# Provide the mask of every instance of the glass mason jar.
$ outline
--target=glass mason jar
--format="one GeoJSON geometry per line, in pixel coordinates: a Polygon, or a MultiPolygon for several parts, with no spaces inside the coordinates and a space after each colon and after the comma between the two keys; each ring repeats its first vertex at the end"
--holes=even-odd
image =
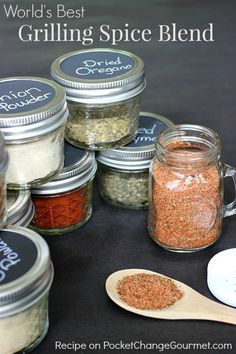
{"type": "Polygon", "coordinates": [[[31,194],[29,190],[8,190],[7,193],[7,224],[10,225],[15,225],[27,227],[30,223],[33,217],[34,213],[34,206],[31,198],[31,194]]]}
{"type": "Polygon", "coordinates": [[[63,234],[69,232],[82,226],[90,217],[92,213],[92,195],[93,179],[95,175],[97,166],[94,153],[76,148],[67,143],[65,145],[65,164],[63,170],[54,180],[39,187],[31,190],[32,194],[32,198],[35,208],[35,213],[32,221],[30,227],[42,234],[50,235],[63,234]]]}
{"type": "Polygon", "coordinates": [[[10,161],[6,176],[7,184],[8,189],[19,189],[30,188],[46,182],[54,178],[62,169],[64,158],[63,154],[64,136],[64,128],[68,113],[64,91],[60,86],[49,80],[33,77],[14,77],[0,80],[0,92],[1,96],[0,111],[0,128],[4,134],[6,146],[10,161]]]}
{"type": "Polygon", "coordinates": [[[98,165],[98,179],[100,195],[107,202],[117,207],[131,209],[137,209],[146,208],[148,204],[149,167],[150,163],[155,151],[155,142],[158,131],[159,132],[167,127],[173,126],[173,123],[166,118],[149,112],[141,112],[140,114],[138,134],[132,142],[123,147],[119,148],[102,151],[97,155],[98,165]]]}
{"type": "Polygon", "coordinates": [[[160,134],[156,143],[156,154],[151,164],[150,171],[150,194],[148,222],[148,227],[150,235],[156,243],[168,250],[179,252],[190,252],[200,250],[216,242],[221,233],[222,217],[236,214],[236,202],[223,206],[223,178],[231,175],[236,185],[236,169],[221,163],[221,145],[219,136],[212,130],[201,126],[193,125],[178,125],[175,129],[169,128],[160,134]]]}
{"type": "Polygon", "coordinates": [[[8,354],[19,352],[25,353],[36,347],[46,335],[49,326],[48,315],[48,295],[52,282],[54,273],[52,264],[50,260],[49,248],[41,236],[31,230],[16,226],[12,226],[8,228],[0,231],[0,254],[2,258],[0,269],[0,333],[1,353],[8,354]],[[7,266],[3,266],[3,261],[7,266]]]}
{"type": "Polygon", "coordinates": [[[9,164],[9,160],[8,155],[6,151],[5,143],[1,131],[0,132],[0,228],[4,227],[7,221],[7,215],[6,194],[6,172],[9,164]]]}
{"type": "Polygon", "coordinates": [[[125,51],[109,49],[88,49],[65,54],[54,61],[51,68],[51,74],[55,81],[62,85],[66,92],[69,110],[69,118],[66,125],[65,136],[66,140],[72,144],[83,149],[100,150],[122,146],[132,141],[136,134],[138,129],[138,122],[140,107],[140,95],[145,87],[144,68],[143,62],[140,58],[133,54],[125,51]]]}

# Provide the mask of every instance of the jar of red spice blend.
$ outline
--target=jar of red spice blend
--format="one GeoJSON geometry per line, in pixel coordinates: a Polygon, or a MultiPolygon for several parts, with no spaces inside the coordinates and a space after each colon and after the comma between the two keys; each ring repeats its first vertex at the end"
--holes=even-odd
{"type": "Polygon", "coordinates": [[[223,205],[223,178],[228,176],[232,177],[236,186],[236,169],[222,163],[220,158],[221,150],[220,137],[212,130],[201,126],[193,125],[178,125],[175,129],[169,128],[162,132],[157,139],[156,146],[156,154],[152,162],[150,170],[150,197],[148,221],[149,232],[154,241],[163,247],[171,251],[184,252],[190,252],[202,249],[216,242],[220,235],[221,230],[222,218],[236,213],[236,201],[228,205],[223,205]]]}
{"type": "Polygon", "coordinates": [[[67,141],[76,146],[84,149],[97,150],[112,148],[124,145],[132,141],[137,132],[140,107],[140,97],[141,93],[145,87],[144,68],[144,63],[139,57],[131,53],[121,50],[105,48],[99,48],[97,49],[87,49],[65,54],[54,61],[51,68],[51,74],[55,81],[62,85],[66,92],[69,110],[69,118],[66,125],[65,136],[67,141]]]}
{"type": "Polygon", "coordinates": [[[32,198],[35,208],[35,213],[30,226],[42,234],[62,234],[71,231],[80,227],[90,218],[92,211],[92,192],[93,180],[97,167],[94,153],[76,148],[66,142],[65,147],[65,163],[62,172],[52,181],[46,184],[32,190],[32,198]]]}
{"type": "Polygon", "coordinates": [[[52,81],[43,78],[33,77],[13,77],[0,79],[0,128],[4,135],[7,150],[9,157],[9,164],[6,175],[7,185],[8,189],[26,189],[40,185],[47,182],[55,177],[63,168],[64,157],[63,153],[64,139],[64,128],[68,113],[64,90],[59,85],[52,81]]]}

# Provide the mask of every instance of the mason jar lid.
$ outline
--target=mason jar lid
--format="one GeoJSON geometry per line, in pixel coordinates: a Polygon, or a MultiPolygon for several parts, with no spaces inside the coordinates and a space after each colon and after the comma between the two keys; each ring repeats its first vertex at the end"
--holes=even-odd
{"type": "Polygon", "coordinates": [[[42,135],[54,130],[66,121],[68,114],[65,93],[62,87],[54,82],[43,78],[33,77],[10,77],[8,78],[0,79],[0,129],[3,133],[6,141],[9,141],[28,138],[33,138],[39,135],[42,135]]]}
{"type": "Polygon", "coordinates": [[[98,48],[94,49],[89,49],[81,50],[65,54],[55,60],[51,67],[51,77],[64,87],[68,100],[84,103],[98,104],[115,102],[124,100],[135,96],[142,92],[145,87],[144,63],[139,57],[129,52],[121,50],[105,48],[98,48]]]}
{"type": "Polygon", "coordinates": [[[8,217],[7,221],[8,225],[15,225],[27,227],[32,219],[34,214],[34,207],[33,203],[31,199],[31,195],[29,190],[7,190],[7,207],[8,217]]]}
{"type": "Polygon", "coordinates": [[[150,162],[154,155],[155,151],[155,143],[157,135],[163,130],[168,127],[175,126],[169,119],[153,113],[145,112],[140,112],[139,125],[138,133],[132,142],[120,148],[112,149],[102,151],[101,150],[97,156],[97,160],[105,165],[116,168],[126,170],[140,170],[149,168],[150,162]]]}
{"type": "Polygon", "coordinates": [[[8,155],[8,154],[5,147],[5,143],[2,132],[0,130],[0,173],[6,169],[8,165],[9,160],[8,155]]]}
{"type": "Polygon", "coordinates": [[[53,181],[49,182],[31,190],[32,194],[43,195],[54,194],[66,192],[77,188],[91,179],[95,175],[97,167],[94,152],[89,151],[80,149],[73,146],[66,142],[65,143],[64,152],[65,156],[64,167],[62,171],[53,181]]]}
{"type": "Polygon", "coordinates": [[[35,232],[25,228],[17,226],[12,226],[8,228],[0,230],[0,318],[8,317],[24,310],[33,305],[42,296],[49,290],[53,279],[53,267],[50,258],[49,247],[42,237],[35,232]]]}

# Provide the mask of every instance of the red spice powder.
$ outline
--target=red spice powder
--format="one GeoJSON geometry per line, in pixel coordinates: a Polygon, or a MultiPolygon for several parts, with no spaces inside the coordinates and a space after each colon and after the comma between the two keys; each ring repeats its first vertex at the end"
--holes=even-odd
{"type": "Polygon", "coordinates": [[[130,306],[133,307],[144,310],[156,310],[165,308],[170,306],[183,297],[183,293],[176,285],[171,279],[153,274],[140,273],[129,276],[126,276],[118,282],[117,289],[120,298],[130,306]]]}
{"type": "Polygon", "coordinates": [[[206,166],[184,167],[177,167],[156,161],[152,165],[152,199],[149,210],[149,231],[154,240],[161,244],[170,248],[187,250],[196,249],[209,245],[215,242],[219,236],[221,227],[222,215],[222,190],[220,174],[216,162],[206,166]]]}
{"type": "Polygon", "coordinates": [[[31,223],[33,227],[34,226],[41,228],[46,228],[50,229],[63,228],[76,224],[83,220],[86,216],[88,212],[89,204],[89,186],[86,186],[77,190],[59,195],[44,196],[33,195],[32,198],[35,208],[35,214],[33,219],[31,223]]]}

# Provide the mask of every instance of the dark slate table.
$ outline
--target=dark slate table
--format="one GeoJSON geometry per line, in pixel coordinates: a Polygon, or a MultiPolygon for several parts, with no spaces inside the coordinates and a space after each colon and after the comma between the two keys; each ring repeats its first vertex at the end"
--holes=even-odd
{"type": "MultiPolygon", "coordinates": [[[[168,252],[160,248],[149,238],[146,225],[147,211],[129,211],[116,209],[101,200],[95,183],[94,193],[93,214],[89,222],[79,230],[62,236],[46,238],[50,247],[55,270],[55,279],[50,296],[50,328],[47,336],[38,348],[34,350],[34,354],[51,354],[59,352],[74,352],[63,350],[55,350],[55,341],[86,343],[99,343],[103,348],[103,342],[108,340],[112,343],[141,341],[145,343],[230,343],[235,347],[231,350],[204,350],[203,353],[234,353],[236,349],[235,326],[205,321],[170,321],[149,319],[126,312],[111,302],[106,295],[104,285],[107,276],[117,270],[130,267],[145,268],[160,272],[184,282],[209,298],[213,299],[206,283],[206,267],[211,257],[222,250],[236,246],[236,216],[225,219],[220,240],[213,246],[198,253],[188,254],[177,254],[168,252]]],[[[203,1],[191,0],[112,0],[62,1],[44,0],[44,4],[53,7],[58,3],[64,4],[68,7],[77,8],[84,4],[86,11],[85,19],[64,20],[71,28],[91,26],[97,27],[105,23],[117,29],[128,22],[130,27],[151,28],[153,32],[152,41],[145,43],[121,43],[117,48],[126,49],[141,56],[146,64],[147,87],[143,95],[142,110],[155,112],[170,118],[176,123],[190,123],[201,124],[214,129],[221,135],[223,146],[223,159],[236,167],[236,98],[236,73],[235,69],[236,41],[235,0],[207,0],[203,1]],[[214,43],[159,43],[157,35],[158,24],[169,24],[174,21],[182,28],[205,28],[210,21],[214,24],[214,43]]],[[[50,65],[54,58],[66,52],[82,48],[81,43],[23,43],[17,37],[17,29],[26,22],[40,28],[47,19],[5,19],[1,1],[0,22],[0,36],[1,56],[0,77],[19,75],[49,76],[50,65]]],[[[182,353],[201,352],[201,350],[175,350],[165,352],[182,353]]],[[[116,350],[82,350],[78,353],[97,352],[116,352],[116,350]]],[[[21,0],[18,5],[26,7],[36,1],[21,0]]],[[[110,46],[97,43],[98,34],[94,33],[95,40],[93,46],[110,46]]],[[[234,194],[232,190],[227,194],[227,199],[232,199],[234,194]]],[[[151,350],[136,350],[137,352],[158,352],[151,350]]]]}

